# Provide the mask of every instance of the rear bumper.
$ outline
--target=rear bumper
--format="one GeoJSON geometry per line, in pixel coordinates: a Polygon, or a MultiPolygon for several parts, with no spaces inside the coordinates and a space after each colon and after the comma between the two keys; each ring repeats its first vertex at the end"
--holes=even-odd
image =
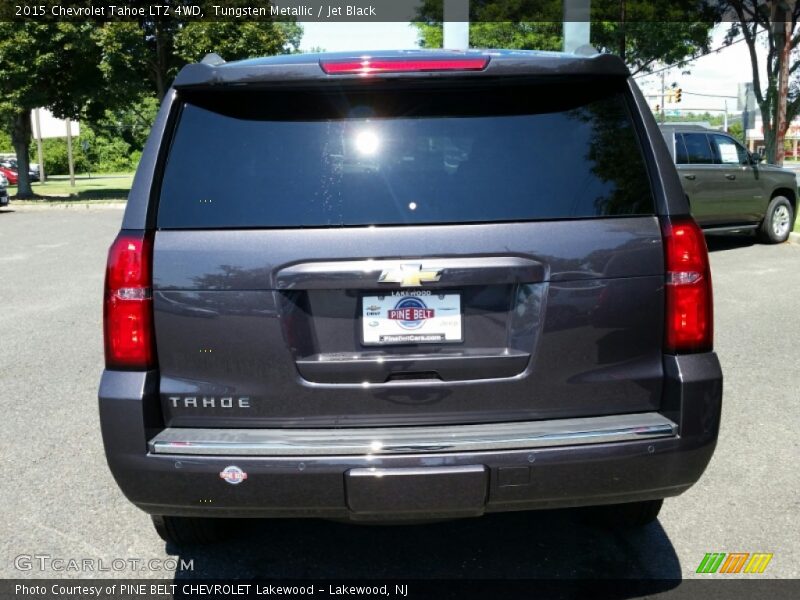
{"type": "Polygon", "coordinates": [[[363,440],[341,435],[327,446],[317,438],[286,446],[285,439],[253,432],[244,439],[236,432],[184,430],[189,436],[182,441],[181,430],[158,430],[158,415],[144,413],[142,399],[155,392],[156,373],[105,372],[100,388],[100,416],[109,466],[122,491],[136,505],[151,514],[242,517],[318,517],[359,520],[467,516],[499,511],[565,507],[655,499],[681,494],[698,480],[712,456],[718,434],[723,377],[715,354],[665,357],[665,394],[661,413],[591,418],[496,426],[493,437],[488,426],[455,426],[448,428],[408,428],[406,437],[386,437],[383,444],[364,451],[363,440]],[[247,480],[233,486],[220,477],[221,471],[234,464],[247,474],[247,480]],[[430,430],[443,433],[439,444],[431,444],[430,430]]]}

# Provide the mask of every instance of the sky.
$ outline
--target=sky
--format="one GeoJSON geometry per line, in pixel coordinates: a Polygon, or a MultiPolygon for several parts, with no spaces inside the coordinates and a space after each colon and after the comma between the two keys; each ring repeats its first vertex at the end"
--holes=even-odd
{"type": "MultiPolygon", "coordinates": [[[[683,98],[680,104],[673,105],[667,104],[666,108],[697,109],[723,109],[726,99],[692,95],[688,92],[734,96],[738,96],[738,83],[752,80],[749,56],[746,43],[740,42],[695,60],[685,69],[671,69],[665,72],[666,85],[676,82],[683,91],[683,98]]],[[[300,49],[307,51],[312,48],[319,47],[327,51],[367,51],[416,48],[417,30],[408,23],[389,22],[383,23],[303,22],[304,34],[300,49]]],[[[660,92],[660,74],[638,78],[637,82],[646,94],[660,92]]],[[[711,45],[713,49],[722,47],[727,25],[723,24],[713,31],[711,45]]],[[[737,103],[735,98],[727,98],[729,112],[736,112],[737,103]]],[[[649,99],[655,105],[655,98],[649,99]]]]}
{"type": "MultiPolygon", "coordinates": [[[[711,53],[693,61],[683,69],[673,68],[665,72],[665,82],[668,87],[674,82],[684,91],[681,104],[667,104],[666,108],[675,108],[724,109],[725,98],[713,98],[692,95],[686,92],[733,96],[737,96],[739,83],[752,82],[752,71],[750,58],[746,43],[741,41],[716,52],[711,53]]],[[[637,82],[645,94],[650,93],[660,93],[661,81],[660,73],[648,76],[637,78],[637,82]]],[[[727,24],[722,24],[713,31],[711,49],[723,47],[727,24]]],[[[737,104],[736,98],[727,98],[728,107],[731,112],[736,112],[737,104]]],[[[765,50],[758,45],[760,63],[764,61],[765,50]]],[[[647,98],[654,104],[656,99],[647,98]]]]}
{"type": "Polygon", "coordinates": [[[307,51],[313,48],[321,48],[328,52],[363,50],[367,51],[417,48],[417,30],[406,22],[353,23],[348,22],[301,22],[304,32],[300,47],[301,51],[307,51]]]}

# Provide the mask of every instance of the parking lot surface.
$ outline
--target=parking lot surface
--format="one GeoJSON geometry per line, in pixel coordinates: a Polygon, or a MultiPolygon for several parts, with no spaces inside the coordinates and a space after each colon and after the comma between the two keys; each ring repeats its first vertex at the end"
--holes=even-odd
{"type": "Polygon", "coordinates": [[[106,250],[121,223],[121,210],[29,209],[0,210],[0,478],[0,577],[81,577],[452,578],[605,577],[692,578],[705,552],[770,552],[775,555],[762,577],[800,577],[800,497],[800,444],[796,429],[800,420],[800,245],[762,246],[745,237],[710,238],[716,313],[716,345],[725,375],[722,426],[717,452],[701,481],[684,496],[667,500],[658,522],[638,532],[609,533],[584,525],[577,510],[508,514],[421,526],[359,526],[319,521],[251,522],[234,541],[203,549],[179,550],[160,541],[145,514],[130,505],[118,490],[106,466],[99,432],[96,393],[102,366],[102,290],[106,250]],[[193,569],[128,568],[117,571],[60,572],[49,569],[18,570],[20,555],[47,555],[54,558],[93,559],[97,570],[117,559],[184,559],[193,569]]]}

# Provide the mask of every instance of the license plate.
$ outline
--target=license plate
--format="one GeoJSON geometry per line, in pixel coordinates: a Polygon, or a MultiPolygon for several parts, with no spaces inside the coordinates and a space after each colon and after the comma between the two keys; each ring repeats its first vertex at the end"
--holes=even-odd
{"type": "Polygon", "coordinates": [[[427,291],[404,291],[400,290],[382,295],[371,295],[362,297],[362,343],[367,345],[411,344],[434,343],[457,343],[463,341],[461,302],[461,295],[457,293],[438,293],[427,291]]]}

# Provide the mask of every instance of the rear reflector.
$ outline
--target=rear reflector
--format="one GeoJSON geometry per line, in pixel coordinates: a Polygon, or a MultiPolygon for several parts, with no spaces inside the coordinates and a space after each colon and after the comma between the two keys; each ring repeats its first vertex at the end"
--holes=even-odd
{"type": "Polygon", "coordinates": [[[156,359],[153,328],[151,263],[153,239],[152,234],[123,232],[116,238],[109,251],[105,281],[104,326],[106,369],[146,370],[155,366],[156,359]]]}
{"type": "Polygon", "coordinates": [[[357,74],[366,75],[378,73],[408,72],[445,71],[476,71],[483,70],[489,63],[489,57],[454,58],[430,59],[386,59],[365,57],[358,59],[336,60],[320,60],[320,66],[326,74],[357,74]]]}
{"type": "Polygon", "coordinates": [[[665,313],[665,353],[693,353],[710,351],[713,347],[713,301],[708,253],[703,232],[692,218],[675,219],[662,222],[666,258],[665,313]]]}

